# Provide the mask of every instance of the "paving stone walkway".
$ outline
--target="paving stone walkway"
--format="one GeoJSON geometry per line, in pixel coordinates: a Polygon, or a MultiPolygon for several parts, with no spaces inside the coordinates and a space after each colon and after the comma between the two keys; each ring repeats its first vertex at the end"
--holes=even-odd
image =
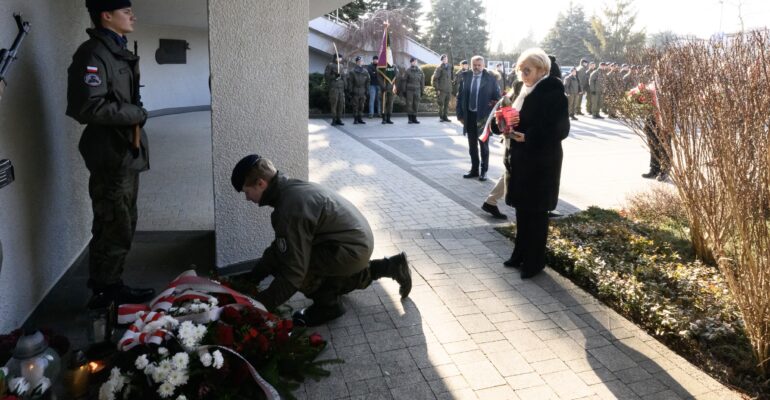
{"type": "MultiPolygon", "coordinates": [[[[310,179],[333,187],[362,209],[375,231],[377,257],[406,251],[414,271],[414,288],[409,299],[400,300],[396,283],[390,280],[378,281],[369,288],[346,296],[344,303],[349,312],[339,319],[316,330],[331,339],[324,358],[342,358],[346,363],[332,366],[332,376],[319,382],[309,381],[295,393],[301,399],[721,399],[741,398],[549,268],[535,279],[522,281],[516,272],[501,266],[512,250],[510,242],[494,230],[494,222],[478,209],[494,183],[461,179],[469,164],[460,125],[435,123],[425,116],[421,125],[407,125],[405,118],[388,127],[373,123],[335,128],[320,120],[309,121],[310,179]]],[[[646,168],[647,154],[639,138],[612,121],[574,123],[570,138],[564,142],[565,155],[560,212],[570,212],[595,204],[607,207],[621,205],[627,194],[655,184],[638,177],[646,168]]],[[[493,143],[490,178],[502,173],[501,147],[493,143]]],[[[291,301],[296,308],[309,303],[299,294],[291,301]]]]}

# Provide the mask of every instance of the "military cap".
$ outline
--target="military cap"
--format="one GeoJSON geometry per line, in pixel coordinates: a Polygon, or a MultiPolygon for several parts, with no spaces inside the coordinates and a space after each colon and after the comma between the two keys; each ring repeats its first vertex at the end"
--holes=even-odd
{"type": "Polygon", "coordinates": [[[468,63],[468,61],[466,60],[462,60],[460,63],[460,65],[467,65],[468,63]]]}
{"type": "Polygon", "coordinates": [[[361,61],[362,59],[362,57],[360,56],[356,56],[355,58],[355,62],[361,61]]]}
{"type": "Polygon", "coordinates": [[[379,59],[378,55],[374,55],[372,58],[372,60],[377,60],[379,59]]]}
{"type": "Polygon", "coordinates": [[[586,63],[588,62],[585,58],[581,58],[580,60],[580,64],[586,63]]]}
{"type": "Polygon", "coordinates": [[[131,7],[131,0],[86,0],[86,7],[89,12],[100,12],[111,11],[119,9],[131,7]]]}
{"type": "Polygon", "coordinates": [[[246,176],[250,169],[256,165],[261,159],[260,155],[255,154],[251,154],[242,158],[235,166],[233,170],[231,178],[231,182],[233,186],[237,192],[241,192],[245,181],[246,176]]]}
{"type": "Polygon", "coordinates": [[[442,54],[441,56],[440,54],[440,60],[442,60],[448,57],[447,56],[446,54],[442,54]]]}
{"type": "Polygon", "coordinates": [[[600,66],[605,66],[609,64],[606,62],[600,62],[600,66]]]}
{"type": "Polygon", "coordinates": [[[417,60],[415,57],[411,57],[410,60],[410,62],[413,62],[417,60]]]}

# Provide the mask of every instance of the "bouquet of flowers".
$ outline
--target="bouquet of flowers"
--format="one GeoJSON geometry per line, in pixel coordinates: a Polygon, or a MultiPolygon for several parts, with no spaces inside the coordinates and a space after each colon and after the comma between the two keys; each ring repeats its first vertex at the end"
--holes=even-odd
{"type": "Polygon", "coordinates": [[[657,102],[656,92],[653,84],[645,85],[644,83],[640,83],[639,85],[633,88],[626,93],[626,99],[634,109],[636,109],[644,113],[649,113],[653,112],[657,102]]]}
{"type": "Polygon", "coordinates": [[[271,399],[281,397],[293,399],[291,392],[306,377],[318,378],[330,375],[322,366],[339,360],[314,361],[327,343],[317,334],[307,335],[305,331],[294,327],[291,320],[284,320],[268,312],[257,302],[214,281],[195,276],[194,272],[189,271],[180,276],[148,306],[138,305],[121,305],[118,318],[120,322],[133,321],[118,344],[119,351],[109,377],[99,390],[99,400],[136,398],[165,399],[271,399]]]}

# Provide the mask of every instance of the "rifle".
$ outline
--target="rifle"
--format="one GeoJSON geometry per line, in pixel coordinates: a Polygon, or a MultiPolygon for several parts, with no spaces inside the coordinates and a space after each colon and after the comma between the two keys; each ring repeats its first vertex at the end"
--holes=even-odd
{"type": "MultiPolygon", "coordinates": [[[[134,158],[138,157],[141,145],[141,129],[139,125],[135,125],[133,130],[132,143],[132,148],[134,151],[134,158]]],[[[134,54],[138,56],[138,42],[134,40],[134,54]]]]}
{"type": "Polygon", "coordinates": [[[21,43],[30,30],[30,23],[23,20],[20,14],[14,13],[14,17],[19,31],[12,45],[9,49],[4,49],[0,50],[0,100],[7,85],[5,76],[12,62],[16,60],[19,47],[21,43]]]}

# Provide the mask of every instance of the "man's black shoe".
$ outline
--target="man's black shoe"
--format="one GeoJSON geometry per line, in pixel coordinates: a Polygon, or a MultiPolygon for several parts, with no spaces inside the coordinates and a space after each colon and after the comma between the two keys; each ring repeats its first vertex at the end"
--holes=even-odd
{"type": "Polygon", "coordinates": [[[388,259],[392,273],[392,278],[400,285],[399,292],[402,298],[408,297],[412,287],[412,282],[410,269],[405,252],[401,252],[401,253],[388,259]]]}
{"type": "Polygon", "coordinates": [[[94,290],[94,293],[88,303],[88,308],[92,309],[105,308],[109,306],[113,301],[116,305],[125,304],[140,304],[152,300],[155,295],[155,290],[150,288],[133,288],[123,285],[114,285],[98,290],[94,290]]]}
{"type": "Polygon", "coordinates": [[[481,209],[491,214],[494,218],[499,219],[508,219],[507,215],[504,214],[500,212],[498,207],[495,205],[490,204],[486,202],[485,201],[481,207],[481,209]]]}
{"type": "Polygon", "coordinates": [[[476,178],[480,176],[479,175],[478,173],[470,172],[468,173],[463,175],[463,178],[468,179],[472,178],[476,178]]]}
{"type": "Polygon", "coordinates": [[[648,172],[641,175],[643,178],[650,179],[654,179],[658,176],[659,172],[655,171],[652,170],[648,172]]]}
{"type": "Polygon", "coordinates": [[[344,315],[345,311],[341,304],[337,303],[333,305],[328,305],[322,306],[315,303],[306,308],[293,313],[292,317],[294,325],[302,327],[311,327],[320,325],[344,315]]]}
{"type": "Polygon", "coordinates": [[[663,182],[667,180],[668,178],[668,173],[664,172],[662,172],[657,176],[657,180],[661,182],[663,182]]]}
{"type": "Polygon", "coordinates": [[[487,178],[486,173],[482,173],[479,177],[479,181],[483,181],[482,182],[487,180],[487,178]]]}

